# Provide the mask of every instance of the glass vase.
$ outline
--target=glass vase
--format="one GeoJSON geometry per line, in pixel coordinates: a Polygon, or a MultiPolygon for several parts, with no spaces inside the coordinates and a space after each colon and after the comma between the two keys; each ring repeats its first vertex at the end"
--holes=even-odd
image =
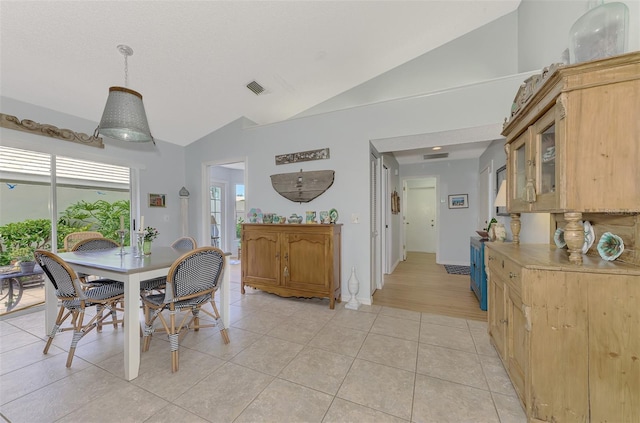
{"type": "Polygon", "coordinates": [[[144,255],[148,255],[151,254],[151,241],[149,241],[145,240],[143,243],[143,253],[144,255]]]}
{"type": "Polygon", "coordinates": [[[628,6],[621,2],[604,3],[599,1],[575,22],[571,28],[569,38],[570,63],[577,63],[600,59],[621,54],[627,51],[628,27],[628,6]]]}

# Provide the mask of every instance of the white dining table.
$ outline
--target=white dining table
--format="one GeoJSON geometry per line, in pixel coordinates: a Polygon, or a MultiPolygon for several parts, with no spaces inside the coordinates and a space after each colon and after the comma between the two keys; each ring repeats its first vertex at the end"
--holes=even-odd
{"type": "MultiPolygon", "coordinates": [[[[154,247],[151,254],[140,257],[136,257],[135,247],[126,247],[122,250],[120,248],[104,250],[67,252],[57,254],[77,272],[84,273],[123,282],[124,286],[124,371],[126,380],[133,380],[138,376],[140,361],[140,282],[146,280],[158,277],[166,276],[171,265],[188,250],[180,250],[169,247],[154,247]],[[122,251],[126,254],[121,255],[122,251]]],[[[230,278],[229,261],[230,253],[225,253],[225,269],[222,280],[222,284],[217,292],[219,296],[221,318],[225,327],[229,328],[229,300],[230,278]]],[[[48,289],[46,300],[45,324],[48,332],[53,328],[57,314],[57,299],[52,289],[48,289]]]]}

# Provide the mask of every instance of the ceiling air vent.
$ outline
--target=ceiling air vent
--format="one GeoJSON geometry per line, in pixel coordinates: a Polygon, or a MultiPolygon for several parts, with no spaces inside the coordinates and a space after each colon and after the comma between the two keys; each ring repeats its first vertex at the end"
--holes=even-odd
{"type": "Polygon", "coordinates": [[[255,94],[258,95],[262,94],[265,90],[259,83],[255,81],[252,81],[246,85],[247,88],[255,94]]]}
{"type": "Polygon", "coordinates": [[[447,158],[449,155],[449,153],[437,153],[435,154],[428,154],[423,156],[423,159],[426,160],[434,159],[447,158]]]}

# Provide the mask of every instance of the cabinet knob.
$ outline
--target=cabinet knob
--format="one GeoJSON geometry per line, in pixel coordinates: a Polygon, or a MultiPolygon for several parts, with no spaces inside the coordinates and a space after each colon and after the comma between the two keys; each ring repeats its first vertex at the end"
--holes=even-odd
{"type": "Polygon", "coordinates": [[[489,256],[488,259],[490,261],[495,260],[495,257],[493,256],[489,256]]]}
{"type": "Polygon", "coordinates": [[[500,323],[505,324],[507,324],[508,323],[508,319],[500,319],[500,323]]]}
{"type": "Polygon", "coordinates": [[[284,268],[283,275],[284,277],[288,277],[289,275],[288,267],[286,265],[284,268]]]}
{"type": "Polygon", "coordinates": [[[517,277],[518,275],[514,273],[510,272],[509,273],[509,278],[512,279],[517,277]]]}

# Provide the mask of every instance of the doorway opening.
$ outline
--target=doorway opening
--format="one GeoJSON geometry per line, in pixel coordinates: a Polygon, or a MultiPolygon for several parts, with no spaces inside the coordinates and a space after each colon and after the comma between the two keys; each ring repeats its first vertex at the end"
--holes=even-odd
{"type": "Polygon", "coordinates": [[[232,264],[239,264],[241,244],[241,225],[244,221],[245,211],[244,207],[246,186],[245,179],[245,161],[234,161],[225,163],[206,164],[204,185],[207,193],[203,207],[205,233],[201,236],[205,243],[219,248],[226,252],[231,253],[232,264]]]}
{"type": "Polygon", "coordinates": [[[438,207],[437,177],[426,177],[415,179],[407,179],[403,181],[404,205],[403,224],[404,222],[404,246],[403,251],[404,261],[408,252],[435,253],[437,258],[438,248],[438,207]]]}

